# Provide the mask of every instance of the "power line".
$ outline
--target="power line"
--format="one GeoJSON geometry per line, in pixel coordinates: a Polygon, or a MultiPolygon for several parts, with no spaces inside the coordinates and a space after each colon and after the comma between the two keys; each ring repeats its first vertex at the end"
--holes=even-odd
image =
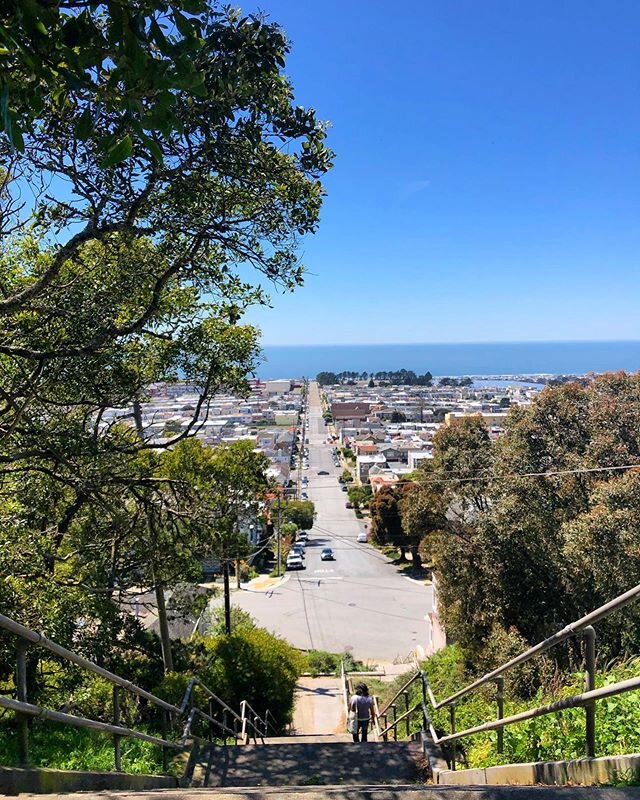
{"type": "Polygon", "coordinates": [[[640,464],[630,464],[626,465],[604,467],[584,468],[538,472],[520,473],[512,473],[504,475],[490,475],[454,478],[442,478],[434,477],[428,482],[439,483],[459,483],[480,481],[503,480],[532,477],[550,477],[577,474],[581,474],[598,473],[612,471],[620,471],[634,469],[640,469],[640,464]]]}

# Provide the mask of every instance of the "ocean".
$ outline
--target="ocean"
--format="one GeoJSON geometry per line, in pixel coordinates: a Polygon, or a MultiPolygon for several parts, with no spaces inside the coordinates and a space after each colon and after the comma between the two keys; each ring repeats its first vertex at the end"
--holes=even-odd
{"type": "Polygon", "coordinates": [[[634,372],[640,369],[640,341],[544,342],[457,344],[326,345],[308,346],[264,346],[264,360],[256,373],[261,379],[308,376],[312,378],[322,371],[340,372],[349,370],[372,372],[408,369],[420,374],[429,371],[435,376],[465,376],[571,374],[623,370],[634,372]]]}

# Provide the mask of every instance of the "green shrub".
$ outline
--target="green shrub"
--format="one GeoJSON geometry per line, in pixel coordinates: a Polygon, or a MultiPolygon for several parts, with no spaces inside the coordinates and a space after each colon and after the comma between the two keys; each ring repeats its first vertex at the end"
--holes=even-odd
{"type": "Polygon", "coordinates": [[[292,718],[294,689],[297,679],[304,669],[304,660],[297,650],[282,639],[261,628],[240,627],[229,636],[199,637],[193,640],[193,667],[200,680],[234,709],[238,709],[242,700],[247,700],[257,713],[263,716],[268,709],[282,729],[292,718]]]}
{"type": "MultiPolygon", "coordinates": [[[[585,755],[585,715],[583,709],[575,708],[526,721],[504,728],[504,753],[496,753],[496,732],[485,732],[462,740],[457,744],[464,752],[468,767],[479,768],[501,764],[580,758],[585,755]]],[[[640,692],[631,692],[596,703],[596,756],[606,756],[632,753],[640,751],[640,692]]],[[[471,682],[475,676],[467,672],[463,651],[456,645],[452,645],[431,656],[422,665],[437,700],[441,701],[471,682]]],[[[515,689],[525,673],[521,673],[512,683],[506,675],[504,715],[508,716],[585,691],[583,672],[561,676],[559,690],[551,691],[546,687],[527,700],[515,699],[515,689]]],[[[470,728],[496,718],[495,685],[489,684],[456,702],[456,729],[470,728]]],[[[602,686],[640,675],[640,657],[613,665],[597,675],[596,686],[602,686]]],[[[409,674],[403,674],[392,683],[378,685],[381,709],[407,680],[409,674]]],[[[439,734],[450,732],[449,709],[445,707],[431,713],[432,721],[439,734]]],[[[421,687],[417,681],[410,689],[410,703],[418,703],[421,698],[421,687]]],[[[412,722],[412,730],[418,731],[422,722],[417,716],[412,722]]]]}
{"type": "Polygon", "coordinates": [[[306,671],[313,675],[324,674],[340,674],[341,668],[341,663],[344,663],[345,672],[353,672],[372,671],[372,666],[356,660],[348,650],[341,654],[318,650],[309,650],[306,654],[306,671]]]}

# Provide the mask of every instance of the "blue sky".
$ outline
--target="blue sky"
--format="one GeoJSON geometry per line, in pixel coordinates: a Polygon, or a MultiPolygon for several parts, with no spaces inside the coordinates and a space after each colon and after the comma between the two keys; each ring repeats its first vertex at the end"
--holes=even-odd
{"type": "Polygon", "coordinates": [[[638,255],[640,251],[640,92],[638,88],[640,4],[634,0],[410,0],[399,5],[370,0],[261,0],[260,5],[244,2],[243,11],[262,9],[283,26],[294,46],[286,66],[301,104],[314,106],[332,125],[328,141],[336,152],[335,168],[326,179],[327,194],[319,234],[304,241],[301,254],[309,272],[304,288],[288,296],[273,295],[274,309],[252,311],[247,318],[262,327],[264,344],[298,344],[640,339],[638,255]]]}

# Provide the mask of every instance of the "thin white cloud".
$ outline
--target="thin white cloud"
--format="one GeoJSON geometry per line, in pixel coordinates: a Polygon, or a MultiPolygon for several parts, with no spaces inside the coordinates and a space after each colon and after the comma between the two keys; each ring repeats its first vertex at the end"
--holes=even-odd
{"type": "Polygon", "coordinates": [[[431,183],[430,179],[421,179],[419,180],[414,180],[406,182],[401,185],[401,192],[405,195],[412,195],[421,192],[430,187],[431,183]]]}

